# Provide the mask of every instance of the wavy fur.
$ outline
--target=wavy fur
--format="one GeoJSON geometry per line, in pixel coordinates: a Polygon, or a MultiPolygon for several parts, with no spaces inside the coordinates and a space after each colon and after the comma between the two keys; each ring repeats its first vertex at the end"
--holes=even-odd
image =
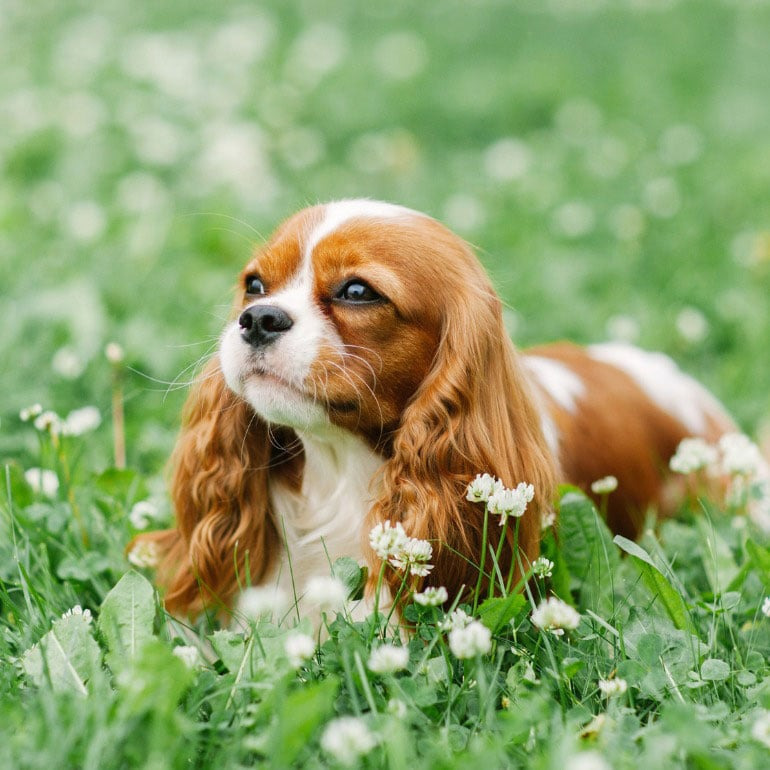
{"type": "MultiPolygon", "coordinates": [[[[546,445],[525,375],[502,322],[501,303],[469,252],[458,256],[466,269],[447,299],[442,337],[431,370],[406,408],[392,445],[392,455],[382,471],[382,489],[369,514],[368,527],[382,521],[400,521],[410,536],[431,541],[434,547],[434,570],[427,582],[445,586],[452,595],[474,587],[478,577],[482,540],[484,507],[465,500],[466,485],[480,472],[492,473],[510,487],[522,481],[533,484],[537,494],[519,523],[518,542],[524,568],[538,556],[543,513],[553,506],[556,473],[553,457],[546,445]]],[[[500,567],[506,576],[513,555],[514,527],[507,528],[508,547],[502,549],[500,567]]],[[[497,521],[490,522],[488,543],[495,549],[501,533],[497,521]]],[[[398,592],[403,576],[391,570],[388,579],[393,596],[398,592]]],[[[488,575],[492,561],[488,557],[485,571],[488,575]]]]}
{"type": "Polygon", "coordinates": [[[165,603],[169,611],[196,615],[205,607],[226,607],[239,587],[259,582],[271,566],[279,541],[269,506],[268,473],[277,471],[283,459],[281,445],[272,446],[267,425],[250,407],[227,388],[216,357],[210,361],[186,402],[183,427],[171,460],[173,471],[171,490],[176,516],[176,528],[139,536],[137,540],[155,543],[161,555],[157,581],[165,588],[165,603]]]}

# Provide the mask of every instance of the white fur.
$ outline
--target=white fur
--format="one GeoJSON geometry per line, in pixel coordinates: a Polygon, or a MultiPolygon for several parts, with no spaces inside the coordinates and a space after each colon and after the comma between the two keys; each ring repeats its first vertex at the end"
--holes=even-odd
{"type": "Polygon", "coordinates": [[[604,343],[587,347],[588,355],[594,359],[616,367],[630,376],[659,407],[678,420],[694,435],[702,435],[707,429],[707,415],[729,424],[729,418],[721,405],[704,387],[691,377],[683,373],[669,357],[663,354],[644,351],[625,343],[604,343]]]}
{"type": "Polygon", "coordinates": [[[346,222],[356,218],[379,219],[389,219],[403,217],[426,216],[418,212],[395,204],[365,199],[348,199],[329,203],[324,206],[324,218],[306,235],[303,251],[304,262],[309,262],[315,249],[322,240],[330,235],[346,222]]]}
{"type": "Polygon", "coordinates": [[[558,430],[546,407],[538,401],[537,405],[539,409],[541,417],[541,428],[547,445],[554,457],[558,458],[559,456],[561,438],[558,430]]]}
{"type": "Polygon", "coordinates": [[[545,357],[530,355],[524,355],[524,364],[534,376],[537,382],[544,390],[558,405],[571,414],[575,413],[577,400],[585,395],[585,385],[579,377],[564,364],[545,357]]]}
{"type": "Polygon", "coordinates": [[[331,427],[322,435],[299,434],[305,451],[305,463],[301,491],[295,492],[280,484],[271,484],[270,493],[280,537],[286,543],[274,573],[264,584],[274,586],[278,592],[299,602],[301,614],[312,613],[312,608],[303,606],[303,597],[308,581],[314,576],[328,576],[334,559],[348,555],[363,564],[365,560],[362,548],[363,523],[372,501],[371,481],[383,460],[361,440],[343,429],[331,427]]]}
{"type": "Polygon", "coordinates": [[[313,277],[312,262],[304,260],[298,271],[283,289],[255,300],[249,307],[264,305],[276,306],[288,314],[293,322],[292,327],[264,349],[256,350],[241,338],[239,324],[235,321],[224,330],[220,345],[220,357],[222,369],[228,386],[236,393],[246,399],[257,412],[268,421],[308,430],[328,424],[328,419],[322,406],[315,402],[315,388],[308,381],[308,375],[324,343],[335,345],[341,344],[335,328],[323,315],[313,299],[313,277]],[[278,380],[258,374],[257,370],[274,375],[278,380]]]}
{"type": "MultiPolygon", "coordinates": [[[[328,418],[323,407],[314,400],[312,387],[308,390],[304,383],[306,374],[300,366],[292,366],[291,347],[302,349],[303,341],[293,328],[285,334],[286,338],[275,342],[263,351],[255,351],[242,339],[238,323],[234,322],[225,329],[220,342],[220,361],[223,374],[229,388],[248,402],[261,417],[270,422],[307,430],[328,425],[328,418]],[[257,369],[270,374],[257,373],[257,369]]],[[[306,344],[305,350],[313,346],[312,335],[306,344]]]]}

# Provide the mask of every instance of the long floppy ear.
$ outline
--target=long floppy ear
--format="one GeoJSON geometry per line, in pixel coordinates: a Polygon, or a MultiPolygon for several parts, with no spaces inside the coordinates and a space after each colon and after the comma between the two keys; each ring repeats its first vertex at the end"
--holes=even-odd
{"type": "Polygon", "coordinates": [[[137,540],[155,544],[160,557],[156,580],[165,588],[165,603],[169,611],[195,616],[205,607],[225,608],[239,587],[259,582],[269,569],[279,541],[269,508],[268,475],[282,461],[268,426],[248,405],[229,390],[224,381],[218,358],[213,357],[186,401],[182,431],[171,459],[173,470],[171,490],[176,516],[176,528],[140,536],[137,540]]]}
{"type": "MultiPolygon", "coordinates": [[[[400,520],[408,535],[431,541],[434,549],[434,571],[425,583],[446,586],[451,598],[464,588],[467,594],[477,583],[481,558],[484,505],[465,500],[466,486],[480,472],[498,476],[506,486],[514,487],[521,481],[533,484],[536,494],[519,523],[518,544],[525,570],[539,553],[542,515],[553,506],[556,470],[518,356],[504,328],[499,298],[487,284],[471,298],[459,295],[446,310],[443,334],[432,368],[404,412],[392,446],[392,455],[384,467],[382,492],[371,510],[369,524],[400,520]]],[[[506,577],[513,555],[513,531],[509,525],[500,565],[506,577]]],[[[495,548],[501,534],[498,521],[491,519],[488,540],[495,548]]],[[[403,577],[389,570],[390,589],[396,593],[403,577]]],[[[491,573],[491,560],[488,555],[485,572],[491,573]]]]}

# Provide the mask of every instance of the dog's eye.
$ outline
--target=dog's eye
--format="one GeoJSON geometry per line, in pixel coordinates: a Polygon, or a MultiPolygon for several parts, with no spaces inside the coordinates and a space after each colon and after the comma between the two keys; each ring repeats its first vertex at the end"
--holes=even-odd
{"type": "Polygon", "coordinates": [[[335,296],[335,299],[351,303],[356,303],[360,304],[376,302],[384,299],[368,285],[360,279],[352,279],[342,286],[335,296]]]}
{"type": "Polygon", "coordinates": [[[247,295],[262,295],[266,293],[263,282],[257,276],[248,276],[245,280],[245,290],[247,295]]]}

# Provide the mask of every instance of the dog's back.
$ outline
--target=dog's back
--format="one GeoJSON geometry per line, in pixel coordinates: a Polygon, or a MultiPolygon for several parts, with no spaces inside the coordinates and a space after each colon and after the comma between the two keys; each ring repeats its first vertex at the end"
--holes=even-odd
{"type": "Polygon", "coordinates": [[[663,354],[647,352],[627,344],[609,343],[582,348],[569,343],[558,343],[527,350],[524,358],[543,412],[543,427],[552,450],[560,462],[563,478],[589,491],[591,482],[610,475],[618,479],[618,487],[608,498],[608,522],[613,530],[628,537],[637,537],[647,508],[653,506],[663,515],[672,514],[681,503],[684,479],[670,474],[668,464],[681,440],[687,437],[699,437],[714,443],[722,435],[736,430],[735,424],[719,401],[699,383],[681,371],[672,360],[663,354]]]}

